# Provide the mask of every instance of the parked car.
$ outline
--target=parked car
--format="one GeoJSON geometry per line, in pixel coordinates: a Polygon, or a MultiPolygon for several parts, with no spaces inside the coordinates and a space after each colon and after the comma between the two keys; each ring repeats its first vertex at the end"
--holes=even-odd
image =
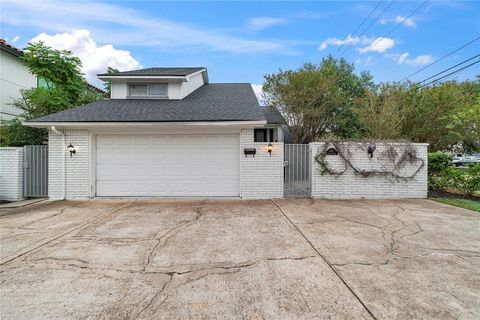
{"type": "Polygon", "coordinates": [[[464,164],[473,163],[480,163],[480,157],[476,156],[466,156],[458,155],[455,157],[453,157],[453,164],[458,167],[459,166],[463,166],[464,164]]]}

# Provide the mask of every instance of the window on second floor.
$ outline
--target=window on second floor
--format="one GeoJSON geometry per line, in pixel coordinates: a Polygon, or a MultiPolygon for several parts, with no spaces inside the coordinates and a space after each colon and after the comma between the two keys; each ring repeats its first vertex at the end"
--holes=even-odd
{"type": "Polygon", "coordinates": [[[254,142],[278,142],[277,130],[273,128],[263,128],[259,129],[254,129],[254,142]]]}
{"type": "Polygon", "coordinates": [[[168,88],[168,84],[164,83],[152,83],[150,84],[129,84],[128,89],[129,87],[129,94],[128,92],[129,97],[150,97],[165,98],[169,96],[167,92],[168,88]]]}

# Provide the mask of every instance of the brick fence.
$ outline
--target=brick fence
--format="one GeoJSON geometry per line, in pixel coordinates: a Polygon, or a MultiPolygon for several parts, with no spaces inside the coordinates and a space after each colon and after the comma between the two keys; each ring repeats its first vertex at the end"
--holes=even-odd
{"type": "MultiPolygon", "coordinates": [[[[357,170],[363,171],[367,174],[362,175],[345,162],[341,155],[326,155],[323,159],[327,166],[336,172],[346,171],[338,176],[322,172],[322,166],[316,159],[319,153],[326,149],[325,142],[310,143],[311,157],[311,197],[338,199],[359,199],[363,198],[372,199],[427,198],[427,150],[428,144],[420,143],[404,143],[400,142],[388,143],[376,143],[376,149],[371,157],[367,152],[368,143],[358,142],[339,142],[338,146],[349,153],[348,157],[351,163],[357,170]],[[400,159],[408,148],[414,148],[418,160],[409,162],[399,168],[394,166],[400,159]],[[390,172],[393,170],[396,175],[368,175],[368,172],[390,172]],[[417,173],[410,179],[403,179],[397,177],[410,177],[419,169],[417,173]]],[[[334,147],[330,144],[327,148],[334,147]]]]}
{"type": "Polygon", "coordinates": [[[17,201],[23,199],[23,148],[7,147],[0,147],[0,200],[11,201],[17,201]]]}

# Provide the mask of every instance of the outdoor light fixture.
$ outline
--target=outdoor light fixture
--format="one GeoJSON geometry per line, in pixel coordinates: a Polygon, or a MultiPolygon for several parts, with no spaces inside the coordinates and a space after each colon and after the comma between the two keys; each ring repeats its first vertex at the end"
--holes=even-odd
{"type": "Polygon", "coordinates": [[[273,151],[273,146],[270,142],[267,147],[267,150],[271,157],[272,149],[273,151]]]}
{"type": "Polygon", "coordinates": [[[373,153],[376,149],[376,147],[375,143],[370,143],[369,147],[368,145],[368,149],[367,151],[371,158],[373,158],[373,153]]]}
{"type": "Polygon", "coordinates": [[[67,147],[67,149],[70,153],[71,158],[72,156],[72,155],[76,153],[76,150],[74,146],[70,143],[67,147]]]}

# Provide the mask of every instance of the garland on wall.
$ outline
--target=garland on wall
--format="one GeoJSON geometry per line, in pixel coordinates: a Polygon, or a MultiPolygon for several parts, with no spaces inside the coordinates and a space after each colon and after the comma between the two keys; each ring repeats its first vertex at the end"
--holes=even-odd
{"type": "Polygon", "coordinates": [[[387,160],[380,169],[363,169],[358,167],[352,163],[352,150],[349,149],[353,144],[356,149],[359,149],[366,154],[369,153],[370,142],[353,142],[355,143],[332,141],[327,141],[324,145],[321,151],[316,155],[315,160],[320,166],[320,174],[325,175],[330,175],[339,176],[345,174],[349,168],[357,175],[364,177],[381,176],[392,182],[399,181],[407,181],[412,180],[425,165],[425,161],[418,156],[417,149],[410,143],[406,142],[402,143],[402,147],[403,151],[399,153],[393,143],[382,142],[385,146],[385,150],[378,153],[378,158],[387,160]],[[331,166],[326,159],[328,153],[332,148],[336,151],[336,155],[340,157],[343,161],[342,167],[336,169],[331,166]],[[419,165],[411,174],[402,175],[400,172],[408,165],[412,166],[419,165]]]}

